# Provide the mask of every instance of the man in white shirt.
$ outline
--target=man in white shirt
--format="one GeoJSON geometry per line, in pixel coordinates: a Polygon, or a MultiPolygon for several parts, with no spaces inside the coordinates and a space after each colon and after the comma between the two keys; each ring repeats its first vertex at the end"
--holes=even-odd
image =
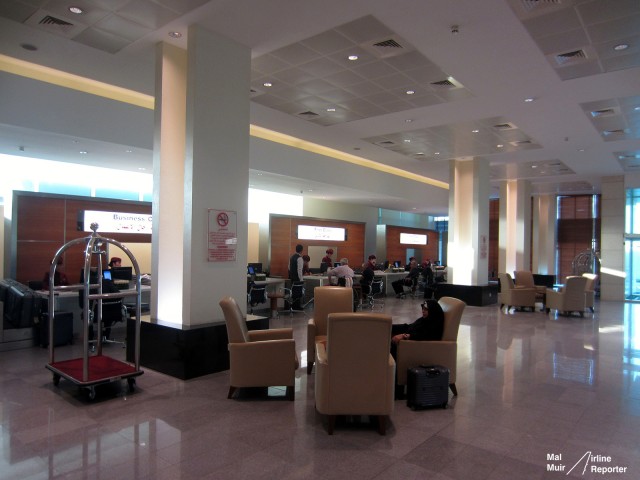
{"type": "Polygon", "coordinates": [[[333,284],[332,279],[334,277],[338,278],[337,283],[341,285],[340,279],[344,277],[344,286],[351,288],[353,285],[353,281],[354,271],[349,267],[347,258],[342,258],[340,261],[340,266],[336,267],[329,271],[327,275],[329,280],[329,284],[333,284]]]}

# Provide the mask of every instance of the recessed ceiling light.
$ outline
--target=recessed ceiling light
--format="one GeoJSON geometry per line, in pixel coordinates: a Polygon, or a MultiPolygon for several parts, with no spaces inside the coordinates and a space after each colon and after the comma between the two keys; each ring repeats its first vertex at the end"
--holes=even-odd
{"type": "Polygon", "coordinates": [[[264,82],[263,85],[265,87],[270,87],[274,85],[270,82],[264,82]]]}
{"type": "Polygon", "coordinates": [[[423,156],[425,155],[424,152],[419,152],[414,155],[418,156],[423,156]]]}
{"type": "Polygon", "coordinates": [[[629,45],[627,44],[618,44],[613,47],[613,49],[616,51],[621,51],[625,50],[629,48],[629,45]]]}
{"type": "Polygon", "coordinates": [[[479,133],[479,130],[478,129],[474,129],[473,131],[472,129],[472,133],[479,133]]]}
{"type": "Polygon", "coordinates": [[[358,60],[358,55],[349,55],[347,60],[354,61],[358,60]]]}
{"type": "Polygon", "coordinates": [[[532,165],[531,168],[533,169],[537,168],[537,165],[532,165]]]}
{"type": "Polygon", "coordinates": [[[529,103],[534,102],[535,98],[531,97],[525,98],[524,102],[529,103]]]}
{"type": "Polygon", "coordinates": [[[413,90],[407,90],[406,93],[407,95],[411,95],[415,94],[415,91],[413,90]]]}
{"type": "Polygon", "coordinates": [[[183,36],[181,32],[175,31],[171,31],[173,32],[169,32],[168,35],[172,38],[176,38],[174,39],[180,38],[183,36]]]}
{"type": "Polygon", "coordinates": [[[505,146],[502,144],[497,144],[496,147],[498,148],[502,148],[505,146]]]}
{"type": "Polygon", "coordinates": [[[80,14],[84,13],[83,9],[79,7],[75,6],[71,6],[67,9],[72,13],[76,14],[80,14]]]}
{"type": "Polygon", "coordinates": [[[126,153],[132,153],[132,150],[130,149],[125,150],[126,153]]]}
{"type": "Polygon", "coordinates": [[[146,168],[142,167],[139,167],[138,170],[141,171],[146,171],[146,168]]]}
{"type": "Polygon", "coordinates": [[[577,152],[583,152],[586,150],[582,148],[577,150],[579,151],[577,152]]]}
{"type": "Polygon", "coordinates": [[[411,141],[411,139],[404,139],[405,144],[406,143],[410,143],[411,141]]]}
{"type": "Polygon", "coordinates": [[[413,119],[405,119],[406,124],[407,123],[409,123],[413,122],[413,119]]]}
{"type": "Polygon", "coordinates": [[[88,154],[88,151],[82,150],[78,152],[83,155],[88,154]]]}
{"type": "Polygon", "coordinates": [[[330,107],[331,108],[327,108],[327,112],[335,112],[336,110],[336,108],[330,107]]]}
{"type": "Polygon", "coordinates": [[[434,155],[440,155],[440,152],[435,152],[434,155]]]}
{"type": "Polygon", "coordinates": [[[636,106],[635,108],[634,106],[634,111],[640,111],[640,106],[636,106]]]}

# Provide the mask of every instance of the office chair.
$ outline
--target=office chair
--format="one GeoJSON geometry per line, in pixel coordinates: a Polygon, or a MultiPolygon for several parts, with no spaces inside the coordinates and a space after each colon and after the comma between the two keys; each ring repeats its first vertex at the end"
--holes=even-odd
{"type": "Polygon", "coordinates": [[[247,302],[250,308],[250,312],[249,313],[253,314],[253,307],[260,304],[266,303],[267,299],[266,286],[261,286],[251,285],[248,292],[247,297],[247,302]]]}
{"type": "Polygon", "coordinates": [[[377,307],[383,310],[384,306],[384,282],[382,277],[374,277],[374,279],[369,286],[369,292],[367,295],[368,301],[368,305],[372,310],[377,307]]]}
{"type": "Polygon", "coordinates": [[[291,315],[295,312],[300,311],[304,311],[304,308],[309,304],[303,304],[306,293],[304,283],[294,283],[288,288],[284,288],[285,311],[288,311],[291,315]],[[297,308],[293,308],[295,304],[297,308]]]}
{"type": "MultiPolygon", "coordinates": [[[[123,341],[117,341],[110,338],[111,330],[112,326],[117,323],[124,322],[126,319],[127,313],[126,308],[123,303],[122,299],[111,299],[102,301],[102,333],[101,340],[102,344],[110,343],[115,344],[120,344],[124,349],[127,344],[123,341]]],[[[95,312],[93,319],[97,318],[97,311],[95,312]]],[[[94,306],[94,310],[97,310],[97,306],[97,302],[94,306]]]]}

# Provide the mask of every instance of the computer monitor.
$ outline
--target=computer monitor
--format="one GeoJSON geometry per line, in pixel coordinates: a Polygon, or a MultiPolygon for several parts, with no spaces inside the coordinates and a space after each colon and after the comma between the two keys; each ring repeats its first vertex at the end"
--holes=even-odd
{"type": "Polygon", "coordinates": [[[103,272],[103,279],[108,280],[112,280],[112,274],[111,270],[106,270],[104,271],[103,272]]]}
{"type": "Polygon", "coordinates": [[[334,262],[334,268],[336,268],[342,265],[341,264],[340,262],[339,262],[334,262]]]}
{"type": "Polygon", "coordinates": [[[401,266],[401,261],[399,260],[395,261],[394,260],[393,266],[396,268],[400,268],[401,266]]]}
{"type": "Polygon", "coordinates": [[[258,274],[263,273],[262,267],[262,263],[257,262],[255,263],[250,263],[247,265],[253,267],[254,271],[254,273],[258,274]]]}
{"type": "MultiPolygon", "coordinates": [[[[90,268],[89,283],[92,284],[97,284],[98,282],[98,276],[97,267],[92,267],[90,268]]],[[[84,268],[82,268],[80,272],[79,284],[80,283],[84,283],[84,268]]]]}
{"type": "Polygon", "coordinates": [[[252,276],[256,274],[254,267],[252,265],[248,265],[247,270],[248,275],[252,275],[252,276]]]}
{"type": "Polygon", "coordinates": [[[132,281],[132,266],[126,267],[114,267],[110,268],[112,280],[117,281],[115,280],[132,281]]]}

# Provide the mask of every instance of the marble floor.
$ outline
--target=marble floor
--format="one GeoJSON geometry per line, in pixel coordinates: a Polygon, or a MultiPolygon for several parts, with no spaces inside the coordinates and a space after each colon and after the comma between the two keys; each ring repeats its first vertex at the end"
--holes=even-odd
{"type": "MultiPolygon", "coordinates": [[[[538,312],[503,312],[496,306],[466,307],[460,328],[457,385],[459,394],[446,409],[413,411],[398,399],[384,437],[367,421],[337,424],[334,436],[327,435],[326,422],[314,409],[314,377],[306,374],[306,317],[301,313],[276,320],[273,326],[293,326],[301,365],[297,375],[294,403],[281,398],[285,390],[273,388],[268,399],[255,398],[227,399],[228,371],[183,381],[146,369],[132,395],[117,382],[99,388],[93,401],[64,378],[57,387],[52,384],[47,349],[35,348],[0,353],[0,479],[274,479],[494,479],[545,479],[569,477],[608,479],[640,479],[640,305],[598,301],[594,314],[569,318],[538,312]]],[[[420,316],[420,300],[387,298],[385,308],[398,324],[420,316]]],[[[56,349],[57,358],[80,348],[76,345],[56,349]]],[[[115,357],[123,353],[117,346],[109,346],[108,354],[115,357]]]]}

